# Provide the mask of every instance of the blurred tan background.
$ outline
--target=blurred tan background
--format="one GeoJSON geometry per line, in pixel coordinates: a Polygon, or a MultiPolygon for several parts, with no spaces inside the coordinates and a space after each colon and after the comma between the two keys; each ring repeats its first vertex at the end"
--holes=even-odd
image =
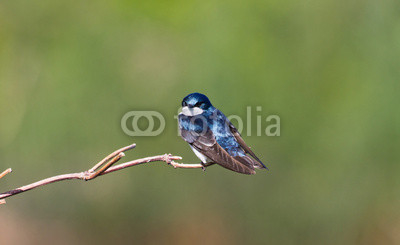
{"type": "Polygon", "coordinates": [[[243,134],[246,141],[270,168],[269,172],[260,171],[254,176],[243,176],[216,166],[205,171],[174,169],[160,162],[139,166],[105,176],[90,182],[74,181],[57,183],[7,199],[7,204],[0,207],[0,244],[9,244],[204,244],[400,244],[400,141],[399,89],[400,71],[400,2],[395,0],[373,1],[316,0],[306,1],[90,1],[82,2],[60,1],[7,1],[0,2],[0,171],[12,166],[14,172],[0,180],[1,192],[53,175],[84,170],[117,148],[136,142],[138,147],[126,155],[125,160],[166,153],[181,155],[187,163],[199,162],[188,145],[177,136],[175,115],[183,97],[192,92],[202,92],[209,96],[214,105],[228,115],[235,114],[246,119],[246,106],[253,106],[252,135],[243,134]],[[166,118],[166,130],[158,137],[129,137],[121,131],[120,120],[129,110],[158,110],[166,118]],[[273,114],[281,116],[281,137],[256,136],[256,115],[266,116],[273,114]],[[256,114],[254,106],[262,106],[262,112],[256,114]]]}

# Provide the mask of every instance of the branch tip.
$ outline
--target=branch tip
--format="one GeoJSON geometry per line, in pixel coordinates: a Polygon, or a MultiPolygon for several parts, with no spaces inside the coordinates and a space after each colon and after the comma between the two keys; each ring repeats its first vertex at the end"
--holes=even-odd
{"type": "Polygon", "coordinates": [[[112,159],[117,156],[120,156],[120,158],[126,155],[123,152],[127,151],[136,147],[136,145],[135,143],[130,145],[119,149],[110,154],[102,160],[99,162],[88,171],[91,173],[93,173],[94,172],[104,164],[112,159]],[[121,154],[122,152],[122,156],[121,154]]]}
{"type": "Polygon", "coordinates": [[[0,174],[0,179],[4,177],[6,175],[12,172],[12,170],[13,169],[9,168],[7,169],[0,174]]]}
{"type": "Polygon", "coordinates": [[[107,162],[106,164],[94,173],[90,174],[90,175],[85,177],[85,180],[90,180],[95,178],[103,173],[108,169],[115,163],[121,159],[121,158],[125,156],[126,155],[122,152],[120,152],[120,153],[107,162]]]}

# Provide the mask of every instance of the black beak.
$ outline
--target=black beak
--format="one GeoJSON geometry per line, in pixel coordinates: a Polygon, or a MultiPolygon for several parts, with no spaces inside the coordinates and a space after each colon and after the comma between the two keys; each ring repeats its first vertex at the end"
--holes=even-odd
{"type": "Polygon", "coordinates": [[[194,105],[188,104],[188,106],[187,104],[188,108],[194,108],[194,105]]]}

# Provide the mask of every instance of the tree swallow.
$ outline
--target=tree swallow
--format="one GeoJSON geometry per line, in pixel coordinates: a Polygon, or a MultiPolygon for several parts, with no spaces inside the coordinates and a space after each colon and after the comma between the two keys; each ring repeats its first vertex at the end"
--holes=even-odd
{"type": "Polygon", "coordinates": [[[255,174],[255,168],[262,169],[266,169],[266,167],[257,157],[245,143],[238,131],[222,112],[214,107],[205,95],[198,93],[193,93],[186,96],[182,102],[182,112],[179,114],[178,119],[181,136],[190,146],[196,155],[201,161],[203,166],[206,167],[216,163],[227,169],[240,173],[247,174],[255,174]]]}

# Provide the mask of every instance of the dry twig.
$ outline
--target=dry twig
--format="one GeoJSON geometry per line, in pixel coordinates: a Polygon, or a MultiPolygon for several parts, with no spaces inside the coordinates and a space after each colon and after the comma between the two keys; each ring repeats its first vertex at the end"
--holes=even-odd
{"type": "MultiPolygon", "coordinates": [[[[179,156],[172,156],[171,154],[167,154],[143,158],[112,166],[124,156],[125,156],[124,152],[129,150],[135,148],[136,144],[133,144],[122,148],[110,154],[90,169],[86,171],[82,172],[59,175],[48,178],[23,186],[0,194],[0,204],[4,204],[5,200],[4,199],[26,191],[27,191],[49,184],[65,180],[69,180],[76,179],[88,181],[98,177],[102,175],[121,170],[128,167],[135,166],[140,164],[158,161],[166,162],[167,164],[171,165],[175,168],[203,168],[202,164],[187,164],[177,163],[173,161],[183,159],[179,156]]],[[[11,172],[11,169],[7,169],[7,170],[0,174],[0,178],[11,172]]]]}
{"type": "Polygon", "coordinates": [[[9,173],[13,172],[12,171],[12,170],[13,169],[9,168],[7,169],[0,174],[0,180],[2,178],[9,173]]]}

